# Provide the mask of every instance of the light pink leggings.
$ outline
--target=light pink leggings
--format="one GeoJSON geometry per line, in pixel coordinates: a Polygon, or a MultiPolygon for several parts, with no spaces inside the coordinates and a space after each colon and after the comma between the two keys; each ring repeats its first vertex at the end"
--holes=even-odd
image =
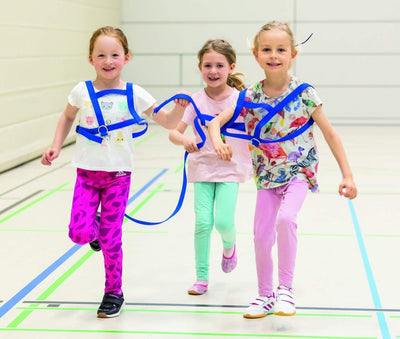
{"type": "Polygon", "coordinates": [[[257,191],[257,198],[254,222],[254,238],[256,265],[257,270],[259,295],[268,296],[273,293],[273,269],[272,248],[277,241],[278,257],[278,274],[279,284],[289,287],[292,287],[296,256],[297,246],[297,227],[296,218],[306,196],[308,188],[308,183],[301,180],[293,180],[286,185],[270,189],[261,189],[257,191]]]}

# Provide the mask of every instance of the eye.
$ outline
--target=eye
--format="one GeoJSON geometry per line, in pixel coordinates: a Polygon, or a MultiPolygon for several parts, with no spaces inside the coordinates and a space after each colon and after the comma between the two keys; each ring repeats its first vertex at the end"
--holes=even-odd
{"type": "Polygon", "coordinates": [[[113,57],[119,57],[119,54],[113,54],[113,57]]]}
{"type": "Polygon", "coordinates": [[[263,52],[267,52],[271,51],[271,49],[267,47],[262,49],[263,52]]]}
{"type": "Polygon", "coordinates": [[[278,51],[278,52],[282,53],[286,51],[287,50],[283,48],[279,48],[278,51]]]}
{"type": "Polygon", "coordinates": [[[222,64],[218,64],[217,67],[219,68],[223,68],[225,66],[222,64]]]}

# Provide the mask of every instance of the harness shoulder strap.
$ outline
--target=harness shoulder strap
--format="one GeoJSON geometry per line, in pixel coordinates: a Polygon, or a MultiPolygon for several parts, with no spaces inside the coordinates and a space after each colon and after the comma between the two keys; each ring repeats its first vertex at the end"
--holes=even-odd
{"type": "Polygon", "coordinates": [[[137,113],[134,106],[133,83],[127,82],[126,85],[126,91],[128,108],[135,122],[139,125],[143,125],[144,127],[141,131],[133,133],[132,134],[132,138],[138,137],[146,133],[146,132],[148,128],[148,124],[146,120],[141,118],[137,113]]]}
{"type": "Polygon", "coordinates": [[[109,131],[120,129],[134,124],[145,125],[144,129],[138,132],[132,134],[132,137],[136,137],[144,134],[147,130],[148,126],[147,122],[138,115],[134,107],[133,84],[128,82],[126,85],[126,90],[118,89],[112,89],[95,92],[93,85],[91,81],[85,81],[89,96],[92,103],[99,126],[96,128],[85,128],[81,126],[76,126],[76,132],[83,135],[89,139],[98,143],[102,143],[103,137],[107,136],[109,131]],[[109,94],[114,94],[125,95],[127,98],[128,109],[133,118],[110,125],[106,125],[104,120],[98,100],[99,98],[109,94]]]}
{"type": "MultiPolygon", "coordinates": [[[[105,124],[103,116],[98,101],[98,97],[95,92],[92,82],[92,81],[88,80],[90,81],[85,81],[86,86],[90,97],[99,126],[99,130],[101,126],[105,126],[105,124]]],[[[104,136],[108,134],[104,131],[100,131],[100,135],[104,136]]]]}

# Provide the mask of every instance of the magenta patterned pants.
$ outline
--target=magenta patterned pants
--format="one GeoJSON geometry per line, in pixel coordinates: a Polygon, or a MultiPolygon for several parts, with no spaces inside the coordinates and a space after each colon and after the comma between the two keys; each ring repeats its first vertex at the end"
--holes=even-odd
{"type": "Polygon", "coordinates": [[[105,275],[105,293],[122,293],[122,263],[123,259],[122,244],[122,225],[128,199],[131,179],[131,172],[111,172],[83,170],[78,168],[71,213],[71,219],[69,227],[69,236],[73,242],[83,245],[92,241],[98,239],[104,257],[105,275]],[[97,211],[101,203],[101,211],[100,224],[95,220],[97,211]]]}

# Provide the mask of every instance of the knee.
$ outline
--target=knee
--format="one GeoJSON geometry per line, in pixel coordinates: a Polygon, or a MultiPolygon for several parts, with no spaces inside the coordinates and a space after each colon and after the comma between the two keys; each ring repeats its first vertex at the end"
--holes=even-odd
{"type": "Polygon", "coordinates": [[[93,231],[83,230],[74,230],[70,229],[69,234],[70,239],[75,243],[81,245],[82,245],[86,244],[96,239],[96,236],[93,231]]]}
{"type": "Polygon", "coordinates": [[[280,232],[288,232],[297,230],[296,215],[288,214],[284,214],[279,216],[276,223],[277,230],[278,234],[280,232]]]}
{"type": "Polygon", "coordinates": [[[215,225],[216,228],[219,233],[222,234],[231,232],[235,230],[235,227],[234,222],[231,222],[227,220],[221,219],[223,220],[216,220],[215,225]]]}

